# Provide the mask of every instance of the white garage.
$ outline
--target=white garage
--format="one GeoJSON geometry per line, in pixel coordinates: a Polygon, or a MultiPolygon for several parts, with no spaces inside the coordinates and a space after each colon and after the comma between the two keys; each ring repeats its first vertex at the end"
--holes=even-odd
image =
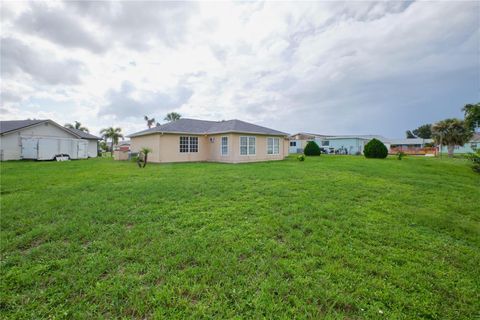
{"type": "Polygon", "coordinates": [[[0,161],[11,160],[29,159],[42,160],[51,160],[61,156],[67,156],[71,159],[84,159],[97,156],[98,142],[100,138],[85,132],[75,129],[70,129],[63,127],[51,120],[15,120],[11,121],[0,121],[0,161]]]}

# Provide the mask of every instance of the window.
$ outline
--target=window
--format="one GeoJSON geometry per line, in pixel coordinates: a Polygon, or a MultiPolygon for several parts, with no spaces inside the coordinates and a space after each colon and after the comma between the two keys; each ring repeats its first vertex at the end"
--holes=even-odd
{"type": "Polygon", "coordinates": [[[279,138],[267,138],[267,154],[272,155],[278,155],[279,153],[279,138]]]}
{"type": "Polygon", "coordinates": [[[189,141],[188,137],[180,137],[180,153],[184,153],[188,152],[189,141]]]}
{"type": "Polygon", "coordinates": [[[250,137],[245,136],[241,136],[240,139],[240,154],[243,155],[255,155],[256,151],[255,143],[256,141],[255,137],[249,136],[250,137]]]}
{"type": "Polygon", "coordinates": [[[180,139],[180,153],[184,153],[193,152],[195,153],[198,152],[198,137],[189,137],[181,136],[180,139]]]}
{"type": "Polygon", "coordinates": [[[477,143],[473,142],[471,144],[471,148],[472,150],[476,150],[477,148],[477,143]]]}
{"type": "Polygon", "coordinates": [[[189,152],[198,152],[198,137],[189,137],[189,141],[190,143],[189,148],[189,152]]]}
{"type": "Polygon", "coordinates": [[[329,141],[327,140],[323,140],[322,142],[321,140],[321,145],[324,146],[329,146],[329,141]]]}
{"type": "Polygon", "coordinates": [[[296,147],[296,141],[290,141],[290,147],[296,147]]]}
{"type": "Polygon", "coordinates": [[[227,155],[228,155],[228,137],[222,137],[221,140],[221,154],[222,156],[227,155]]]}

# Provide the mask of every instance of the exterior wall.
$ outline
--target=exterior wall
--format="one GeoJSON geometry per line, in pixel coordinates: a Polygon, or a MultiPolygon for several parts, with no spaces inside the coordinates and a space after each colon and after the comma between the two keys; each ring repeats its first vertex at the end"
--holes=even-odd
{"type": "Polygon", "coordinates": [[[288,143],[289,151],[289,153],[294,153],[292,154],[299,153],[303,153],[303,149],[304,149],[308,141],[310,141],[314,139],[309,140],[299,139],[290,139],[290,141],[294,141],[296,142],[296,146],[294,147],[290,147],[288,143]]]}
{"type": "Polygon", "coordinates": [[[131,137],[131,152],[140,152],[141,148],[146,147],[150,148],[152,151],[148,156],[148,160],[151,162],[160,162],[160,134],[155,134],[136,137],[131,137]]]}
{"type": "Polygon", "coordinates": [[[184,162],[207,161],[209,153],[208,138],[205,136],[189,134],[164,134],[160,136],[160,157],[158,162],[184,162]],[[198,152],[192,153],[180,153],[179,147],[180,141],[180,136],[194,136],[198,137],[198,152]]]}
{"type": "Polygon", "coordinates": [[[21,160],[21,145],[20,136],[15,133],[3,136],[0,136],[0,161],[11,160],[21,160]]]}
{"type": "Polygon", "coordinates": [[[208,161],[219,162],[234,162],[234,155],[232,147],[233,147],[233,139],[234,139],[232,134],[221,134],[217,135],[211,135],[208,140],[209,144],[209,152],[208,161]],[[221,141],[222,137],[228,137],[228,155],[221,155],[221,141]]]}
{"type": "Polygon", "coordinates": [[[240,155],[240,136],[253,136],[246,134],[222,134],[207,136],[197,135],[163,134],[153,134],[150,135],[131,138],[131,148],[132,152],[139,152],[142,147],[148,147],[153,150],[149,157],[149,162],[158,162],[162,163],[175,162],[183,162],[208,161],[233,163],[278,160],[284,159],[288,154],[288,140],[281,137],[277,137],[280,139],[278,155],[267,155],[267,140],[268,136],[252,135],[256,137],[256,155],[240,155]],[[194,153],[180,153],[179,146],[180,136],[198,136],[198,152],[194,153]],[[221,139],[224,135],[228,137],[228,155],[224,156],[221,155],[221,139]]]}
{"type": "Polygon", "coordinates": [[[39,137],[62,138],[78,139],[77,137],[58,127],[52,124],[47,122],[48,123],[42,123],[38,125],[26,128],[0,137],[0,160],[21,160],[21,137],[39,137]]]}
{"type": "Polygon", "coordinates": [[[98,155],[98,141],[96,140],[87,140],[88,142],[88,157],[93,158],[97,157],[98,155]]]}
{"type": "Polygon", "coordinates": [[[240,134],[234,133],[236,134],[232,134],[232,162],[235,163],[248,162],[265,161],[276,160],[280,160],[284,159],[286,153],[288,153],[288,150],[285,150],[286,143],[282,143],[283,137],[276,136],[280,139],[279,148],[279,155],[267,155],[267,138],[273,136],[264,136],[256,135],[240,134]],[[240,155],[240,136],[256,136],[256,155],[240,155]]]}

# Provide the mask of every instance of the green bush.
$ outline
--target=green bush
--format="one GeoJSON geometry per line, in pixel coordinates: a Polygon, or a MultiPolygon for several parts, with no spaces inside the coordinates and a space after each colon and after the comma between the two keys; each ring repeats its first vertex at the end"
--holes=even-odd
{"type": "Polygon", "coordinates": [[[316,142],[312,141],[308,141],[307,144],[304,149],[304,154],[308,156],[318,156],[322,153],[321,152],[320,148],[316,142]]]}
{"type": "Polygon", "coordinates": [[[386,158],[388,154],[388,150],[384,144],[379,140],[374,138],[374,139],[370,140],[365,146],[364,150],[364,154],[366,158],[377,158],[382,159],[386,158]]]}
{"type": "Polygon", "coordinates": [[[302,155],[299,155],[297,158],[297,160],[302,161],[306,160],[305,159],[305,157],[302,153],[302,155]]]}
{"type": "Polygon", "coordinates": [[[403,152],[402,151],[398,151],[396,155],[398,160],[402,160],[403,157],[407,155],[403,152]]]}
{"type": "Polygon", "coordinates": [[[467,155],[467,157],[471,162],[472,160],[472,170],[478,173],[480,173],[480,149],[477,149],[475,153],[471,153],[467,155]]]}

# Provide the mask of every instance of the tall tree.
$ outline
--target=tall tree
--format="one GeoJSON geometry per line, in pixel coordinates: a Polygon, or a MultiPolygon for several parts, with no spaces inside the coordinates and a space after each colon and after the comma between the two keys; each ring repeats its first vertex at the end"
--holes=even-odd
{"type": "Polygon", "coordinates": [[[432,131],[431,129],[432,125],[430,124],[425,124],[418,127],[418,128],[413,130],[412,133],[417,137],[424,139],[430,139],[432,136],[432,131]]]}
{"type": "Polygon", "coordinates": [[[155,119],[153,118],[150,119],[149,117],[145,115],[144,118],[144,119],[147,123],[148,128],[151,128],[155,123],[155,119]]]}
{"type": "Polygon", "coordinates": [[[121,128],[117,127],[118,128],[110,127],[108,128],[102,129],[100,132],[107,142],[108,139],[112,140],[111,141],[111,150],[113,154],[113,148],[114,144],[118,144],[119,139],[121,138],[123,139],[124,137],[121,132],[122,130],[121,128]]]}
{"type": "Polygon", "coordinates": [[[465,121],[453,118],[449,118],[438,122],[433,125],[432,128],[433,137],[436,143],[440,145],[440,149],[444,145],[446,145],[448,150],[448,156],[453,157],[454,147],[463,145],[469,140],[472,135],[472,131],[467,127],[465,121]]]}
{"type": "Polygon", "coordinates": [[[169,112],[171,113],[168,113],[164,119],[166,121],[170,122],[178,120],[182,117],[181,116],[179,113],[173,112],[169,112]]]}
{"type": "Polygon", "coordinates": [[[406,133],[406,138],[408,139],[412,139],[417,137],[409,130],[407,130],[406,133]]]}
{"type": "Polygon", "coordinates": [[[480,101],[479,103],[473,104],[468,104],[463,107],[462,110],[464,113],[465,121],[467,126],[473,131],[474,131],[478,128],[480,128],[480,101]]]}
{"type": "Polygon", "coordinates": [[[76,121],[75,120],[74,125],[67,123],[63,126],[70,129],[75,129],[83,131],[88,133],[89,131],[89,129],[83,126],[82,125],[80,122],[76,121]]]}

